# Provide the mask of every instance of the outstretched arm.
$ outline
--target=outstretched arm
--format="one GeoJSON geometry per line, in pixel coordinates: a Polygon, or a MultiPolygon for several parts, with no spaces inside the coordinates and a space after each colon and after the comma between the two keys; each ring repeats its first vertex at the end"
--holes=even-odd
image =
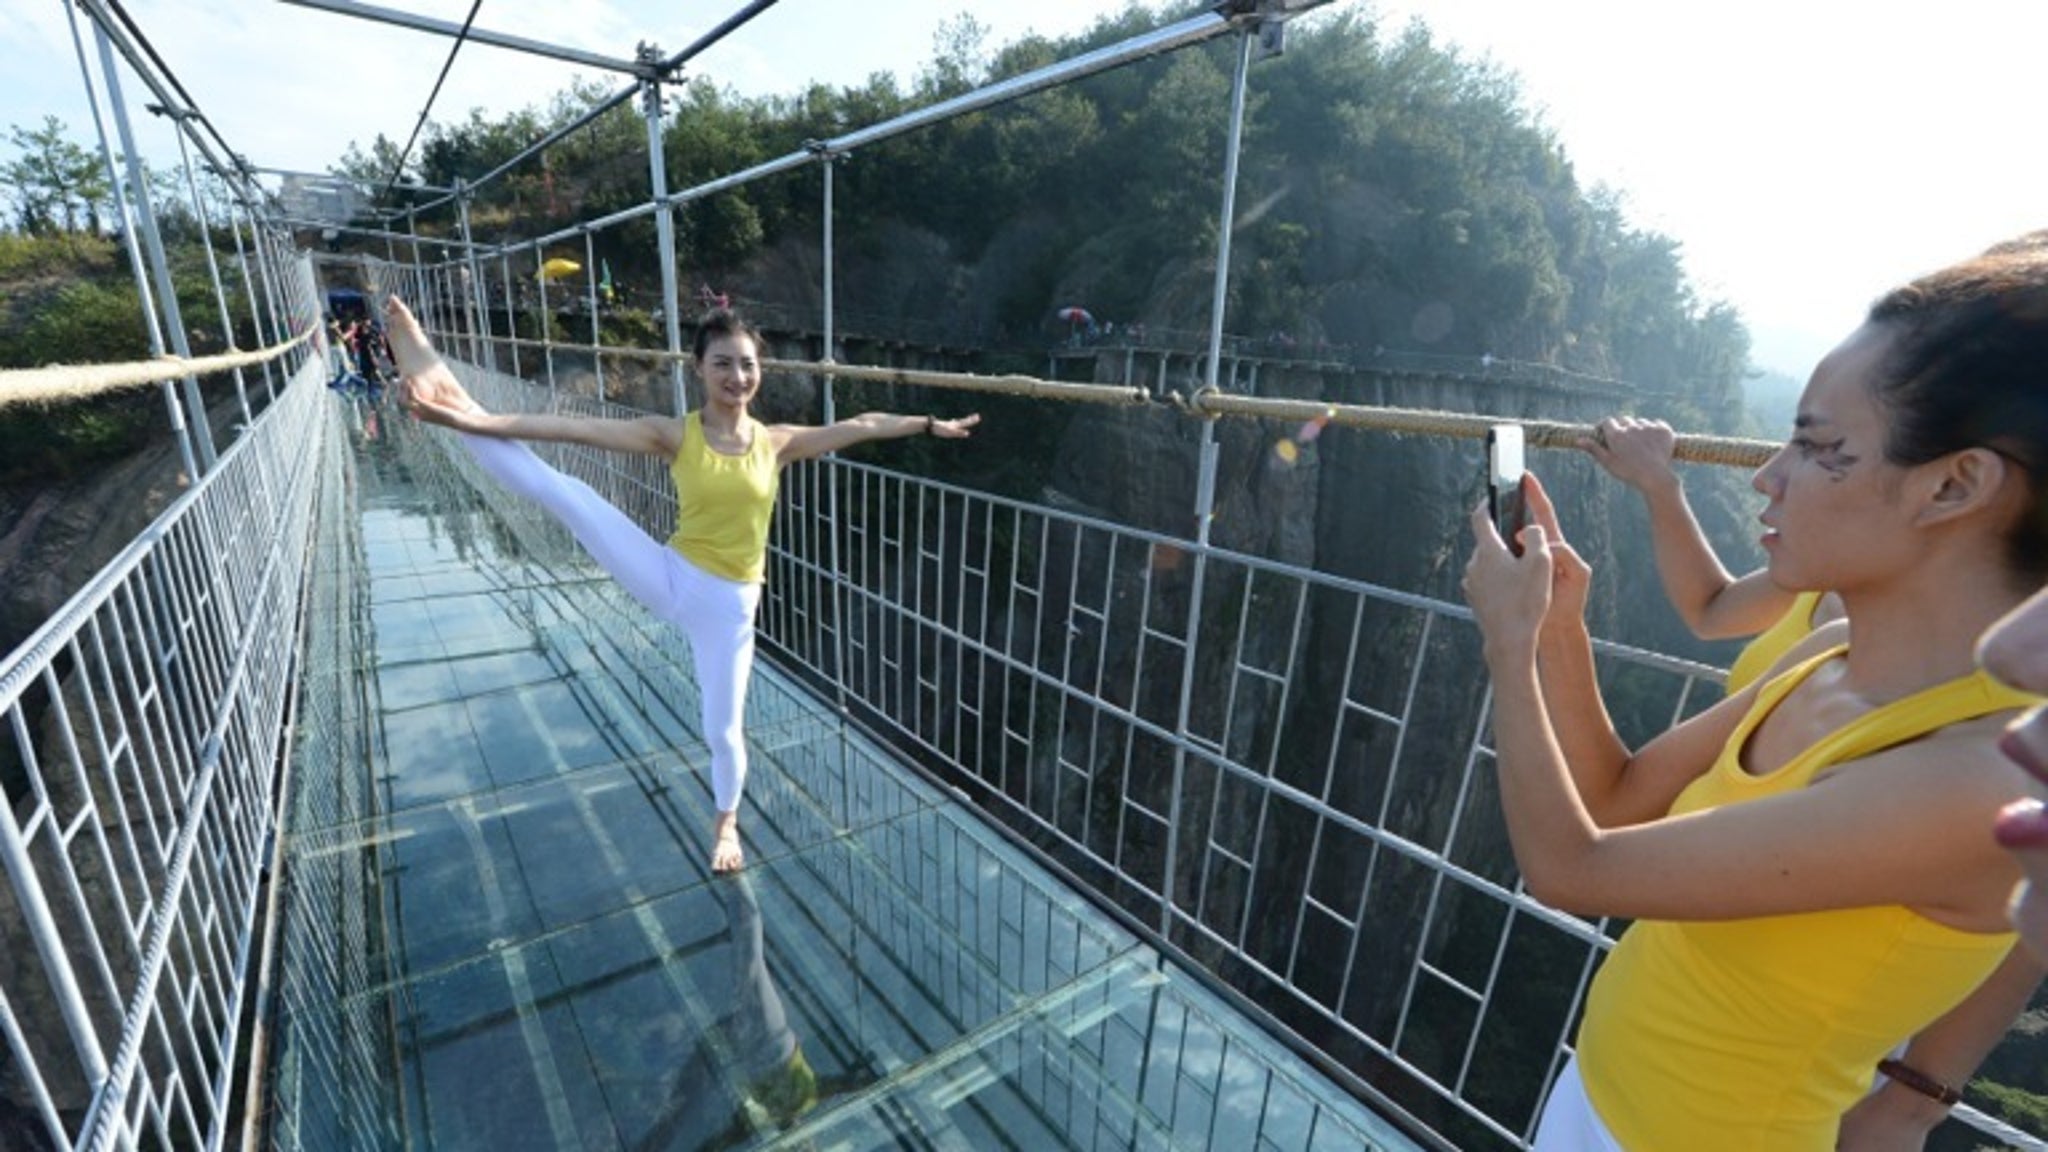
{"type": "Polygon", "coordinates": [[[966,439],[980,419],[978,413],[945,421],[929,415],[907,415],[871,412],[825,426],[777,425],[769,428],[777,450],[778,464],[784,464],[820,456],[865,442],[927,434],[944,439],[966,439]]]}
{"type": "Polygon", "coordinates": [[[629,420],[538,414],[492,414],[477,406],[459,409],[443,407],[414,398],[407,408],[421,419],[467,433],[499,439],[573,443],[623,453],[673,457],[680,444],[681,423],[672,417],[648,416],[629,420]]]}
{"type": "Polygon", "coordinates": [[[1655,562],[1668,599],[1690,630],[1701,639],[1720,639],[1753,635],[1766,629],[1790,607],[1794,594],[1778,588],[1761,569],[1738,578],[1729,572],[1707,540],[1687,500],[1681,482],[1672,465],[1676,433],[1663,422],[1615,416],[1599,423],[1593,436],[1581,439],[1579,446],[1607,472],[1642,495],[1649,515],[1655,562]]]}
{"type": "Polygon", "coordinates": [[[624,453],[673,456],[681,442],[681,422],[673,418],[651,416],[631,420],[524,414],[501,415],[489,413],[469,395],[427,339],[417,320],[401,299],[393,295],[386,303],[387,331],[394,363],[401,375],[400,403],[419,419],[471,434],[500,439],[568,442],[624,453]]]}
{"type": "MultiPolygon", "coordinates": [[[[1697,760],[1684,760],[1668,746],[1655,756],[1638,757],[1617,734],[1602,697],[1584,611],[1591,578],[1591,568],[1565,540],[1553,506],[1542,483],[1533,474],[1524,482],[1531,522],[1544,531],[1551,563],[1550,603],[1537,633],[1535,654],[1541,697],[1559,750],[1586,816],[1599,828],[1613,828],[1664,816],[1674,798],[1711,756],[1712,748],[1703,747],[1689,751],[1697,760]]],[[[1497,723],[1496,747],[1502,743],[1497,723]]]]}
{"type": "Polygon", "coordinates": [[[2016,772],[1991,746],[1990,717],[1864,758],[1853,771],[1830,774],[1788,794],[1676,816],[1663,814],[1684,783],[1710,768],[1735,731],[1749,700],[1738,695],[1678,725],[1634,754],[1602,762],[1605,784],[1586,785],[1580,767],[1570,764],[1539,674],[1539,638],[1552,607],[1554,558],[1543,524],[1522,531],[1523,555],[1509,553],[1482,507],[1472,517],[1476,547],[1464,582],[1480,630],[1494,694],[1493,726],[1501,800],[1514,854],[1531,894],[1557,907],[1585,914],[1681,920],[1719,920],[1882,904],[1910,906],[1969,931],[1992,931],[2018,870],[1982,832],[2013,788],[2016,772]],[[1595,819],[1581,789],[1619,788],[1642,805],[1634,822],[1603,823],[1595,819]],[[1644,816],[1649,796],[1660,797],[1666,808],[1644,816]]]}

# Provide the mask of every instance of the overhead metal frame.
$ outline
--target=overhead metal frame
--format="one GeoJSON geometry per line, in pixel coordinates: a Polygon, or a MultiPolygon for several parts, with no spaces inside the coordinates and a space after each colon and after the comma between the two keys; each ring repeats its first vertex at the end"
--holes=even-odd
{"type": "Polygon", "coordinates": [[[460,24],[350,0],[279,0],[282,3],[469,41],[605,70],[638,76],[643,74],[643,67],[637,60],[613,57],[509,34],[471,27],[465,32],[460,24]]]}
{"type": "MultiPolygon", "coordinates": [[[[291,169],[248,165],[243,168],[247,173],[274,175],[310,181],[361,186],[371,189],[373,182],[331,172],[318,173],[291,169]]],[[[420,183],[407,183],[405,189],[441,194],[456,191],[450,187],[420,183]]]]}
{"type": "MultiPolygon", "coordinates": [[[[490,171],[469,181],[468,188],[471,192],[514,169],[556,142],[574,133],[614,108],[642,93],[643,80],[636,81],[600,101],[571,123],[549,133],[490,171]]],[[[657,82],[670,76],[680,67],[774,4],[778,0],[754,0],[682,50],[664,60],[657,57],[651,48],[642,53],[648,62],[636,67],[635,76],[641,75],[640,66],[647,69],[644,80],[657,82]]],[[[431,210],[455,199],[452,194],[418,207],[420,211],[431,210]]]]}

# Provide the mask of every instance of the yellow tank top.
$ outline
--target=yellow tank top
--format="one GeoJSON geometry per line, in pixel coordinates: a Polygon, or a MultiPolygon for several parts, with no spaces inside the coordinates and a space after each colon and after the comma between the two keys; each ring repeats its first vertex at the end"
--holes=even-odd
{"type": "MultiPolygon", "coordinates": [[[[1638,921],[1628,929],[1593,981],[1577,1051],[1587,1093],[1600,1117],[1625,1149],[1661,1152],[1825,1152],[1834,1148],[1839,1116],[1869,1088],[1878,1059],[1962,1000],[1998,965],[2016,941],[2013,933],[1964,933],[1894,905],[1715,922],[1638,921]]],[[[1964,719],[2032,705],[2038,699],[2001,686],[1980,671],[1925,690],[1854,719],[1775,771],[1759,776],[1745,772],[1738,758],[1750,735],[1792,689],[1847,646],[1814,657],[1768,682],[1712,767],[1683,791],[1670,809],[1676,815],[1783,794],[1806,786],[1823,768],[1864,757],[1964,719]]]]}
{"type": "Polygon", "coordinates": [[[1812,617],[1823,593],[1810,591],[1798,593],[1789,609],[1772,625],[1753,639],[1739,654],[1728,670],[1725,683],[1726,695],[1735,695],[1767,671],[1795,644],[1813,630],[1812,617]]]}
{"type": "Polygon", "coordinates": [[[685,419],[682,441],[670,468],[678,503],[677,525],[668,545],[705,572],[736,582],[760,583],[765,579],[766,548],[779,477],[776,455],[765,427],[756,424],[748,450],[735,456],[714,452],[703,437],[700,413],[692,413],[685,419]]]}

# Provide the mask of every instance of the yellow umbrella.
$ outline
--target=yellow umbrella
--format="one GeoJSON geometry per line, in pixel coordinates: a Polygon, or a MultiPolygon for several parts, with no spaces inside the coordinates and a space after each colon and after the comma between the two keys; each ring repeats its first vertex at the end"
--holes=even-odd
{"type": "Polygon", "coordinates": [[[564,258],[553,258],[544,262],[540,267],[539,278],[546,280],[559,280],[582,270],[580,263],[564,258]]]}

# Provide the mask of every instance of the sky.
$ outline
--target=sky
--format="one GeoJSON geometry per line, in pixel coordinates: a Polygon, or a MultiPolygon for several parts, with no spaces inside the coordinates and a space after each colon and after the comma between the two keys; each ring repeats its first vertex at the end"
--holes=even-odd
{"type": "MultiPolygon", "coordinates": [[[[1867,5],[1828,0],[1727,0],[1686,6],[1609,0],[1339,0],[1398,28],[1417,18],[1468,57],[1489,59],[1519,76],[1526,104],[1557,137],[1583,183],[1617,190],[1632,224],[1676,238],[1701,299],[1735,305],[1752,332],[1758,366],[1802,378],[1883,288],[2022,231],[2048,225],[2048,151],[2037,138],[2048,5],[2010,0],[1947,0],[1939,5],[1867,5]]],[[[271,0],[126,0],[126,8],[219,130],[257,165],[324,170],[354,140],[408,135],[448,51],[448,40],[271,0]]],[[[842,86],[888,70],[907,84],[929,58],[940,23],[966,12],[987,28],[991,47],[1032,31],[1056,36],[1083,30],[1107,5],[1099,0],[783,0],[697,59],[688,71],[748,94],[789,93],[814,80],[842,86]]],[[[674,53],[741,6],[736,0],[484,0],[477,26],[622,57],[644,38],[674,53]]],[[[10,0],[0,10],[0,126],[34,126],[53,113],[82,141],[92,134],[62,0],[10,0]]],[[[435,108],[437,120],[540,104],[589,69],[474,45],[461,51],[435,108]]],[[[147,156],[176,156],[165,124],[138,113],[139,146],[147,156]]],[[[384,4],[460,23],[468,0],[384,0],[384,4]]],[[[138,110],[148,99],[128,77],[128,102],[138,110]]]]}

